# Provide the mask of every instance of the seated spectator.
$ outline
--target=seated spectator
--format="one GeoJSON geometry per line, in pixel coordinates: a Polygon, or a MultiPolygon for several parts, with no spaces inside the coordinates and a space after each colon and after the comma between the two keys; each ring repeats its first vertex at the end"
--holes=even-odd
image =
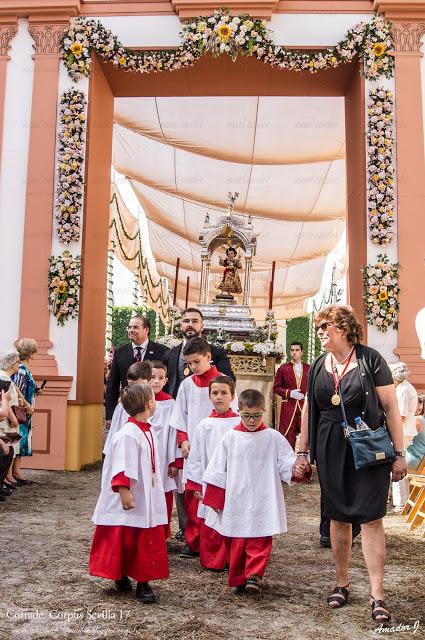
{"type": "MultiPolygon", "coordinates": [[[[0,502],[4,502],[6,498],[13,491],[2,486],[6,477],[12,462],[14,452],[13,447],[9,445],[0,437],[0,502]]],[[[8,417],[10,411],[10,407],[8,399],[8,394],[2,390],[0,400],[0,420],[8,417]]]]}
{"type": "MultiPolygon", "coordinates": [[[[0,379],[10,382],[8,394],[9,400],[9,408],[6,417],[0,421],[0,435],[14,434],[19,436],[19,423],[13,411],[13,407],[19,405],[18,392],[12,380],[11,376],[18,371],[20,361],[18,352],[14,350],[0,354],[0,379]]],[[[9,468],[4,483],[9,488],[16,488],[18,484],[13,477],[13,463],[9,468]]],[[[13,446],[14,458],[19,452],[19,442],[13,446]]]]}
{"type": "Polygon", "coordinates": [[[416,414],[416,425],[417,433],[407,447],[406,456],[406,460],[409,468],[409,472],[414,472],[417,468],[425,454],[425,415],[424,417],[425,409],[425,394],[418,394],[418,402],[416,414]]]}
{"type": "Polygon", "coordinates": [[[30,361],[37,351],[37,344],[35,340],[30,338],[20,338],[15,342],[15,346],[18,352],[20,360],[19,369],[12,377],[12,379],[17,388],[19,396],[19,403],[25,410],[27,419],[25,423],[21,421],[19,425],[19,431],[21,438],[19,445],[19,455],[16,455],[13,465],[13,475],[18,484],[32,484],[32,482],[24,477],[21,472],[21,460],[22,456],[32,456],[32,430],[31,421],[34,410],[35,399],[37,387],[29,368],[30,361]]]}

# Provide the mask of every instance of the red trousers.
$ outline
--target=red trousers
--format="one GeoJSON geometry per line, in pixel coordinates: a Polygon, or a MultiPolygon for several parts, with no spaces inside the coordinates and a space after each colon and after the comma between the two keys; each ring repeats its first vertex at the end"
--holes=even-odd
{"type": "Polygon", "coordinates": [[[151,580],[167,578],[169,574],[168,569],[168,562],[164,531],[164,525],[144,529],[135,527],[119,526],[97,525],[94,534],[89,560],[89,574],[114,580],[118,580],[125,576],[131,577],[138,582],[147,582],[151,580]]]}
{"type": "Polygon", "coordinates": [[[255,575],[262,578],[265,572],[269,559],[272,548],[272,536],[249,538],[224,538],[228,556],[229,566],[228,583],[230,587],[242,586],[250,576],[255,575]]]}
{"type": "Polygon", "coordinates": [[[220,571],[224,570],[227,563],[227,552],[224,537],[216,531],[205,524],[204,520],[201,520],[200,539],[200,561],[201,565],[209,569],[212,569],[220,571]]]}
{"type": "Polygon", "coordinates": [[[165,496],[167,509],[168,518],[168,522],[164,527],[165,538],[167,539],[171,538],[171,525],[170,527],[173,504],[173,491],[167,491],[169,492],[165,492],[165,496]]]}
{"type": "Polygon", "coordinates": [[[185,529],[185,535],[186,541],[192,552],[199,553],[200,549],[200,533],[202,521],[198,516],[197,513],[199,502],[195,497],[193,491],[189,490],[185,490],[184,496],[186,513],[187,513],[187,521],[185,529]]]}

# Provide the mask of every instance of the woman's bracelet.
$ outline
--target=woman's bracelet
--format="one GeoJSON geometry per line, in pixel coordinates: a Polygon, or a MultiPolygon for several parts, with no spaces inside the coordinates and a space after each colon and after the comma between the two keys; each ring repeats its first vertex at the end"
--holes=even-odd
{"type": "Polygon", "coordinates": [[[308,455],[308,452],[306,451],[300,451],[296,453],[297,457],[303,457],[308,455]]]}

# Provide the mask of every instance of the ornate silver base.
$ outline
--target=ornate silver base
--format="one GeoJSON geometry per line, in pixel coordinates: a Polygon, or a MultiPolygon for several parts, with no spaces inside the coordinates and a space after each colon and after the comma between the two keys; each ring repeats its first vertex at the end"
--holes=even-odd
{"type": "Polygon", "coordinates": [[[220,329],[232,334],[235,337],[247,337],[256,327],[255,321],[251,314],[249,306],[234,304],[231,305],[222,303],[224,304],[197,304],[204,317],[204,327],[206,331],[216,331],[220,329]]]}

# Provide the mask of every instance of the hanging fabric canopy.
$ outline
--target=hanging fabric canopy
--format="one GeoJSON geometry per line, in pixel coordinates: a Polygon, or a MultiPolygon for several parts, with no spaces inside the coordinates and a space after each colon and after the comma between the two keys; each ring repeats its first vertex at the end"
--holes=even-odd
{"type": "MultiPolygon", "coordinates": [[[[225,213],[228,192],[239,192],[234,215],[244,217],[252,214],[254,229],[258,235],[257,250],[253,263],[251,307],[255,318],[262,321],[267,307],[272,261],[276,262],[273,305],[277,319],[304,313],[306,299],[315,294],[320,287],[326,257],[336,246],[345,227],[345,160],[344,102],[339,98],[291,98],[267,97],[203,98],[116,98],[113,152],[113,165],[116,171],[128,177],[148,220],[149,240],[159,276],[166,276],[174,287],[175,261],[180,257],[180,271],[177,303],[183,307],[186,278],[190,277],[189,304],[198,303],[201,266],[199,236],[207,211],[212,221],[225,213]]],[[[217,254],[213,256],[211,293],[221,271],[217,254]]]]}

